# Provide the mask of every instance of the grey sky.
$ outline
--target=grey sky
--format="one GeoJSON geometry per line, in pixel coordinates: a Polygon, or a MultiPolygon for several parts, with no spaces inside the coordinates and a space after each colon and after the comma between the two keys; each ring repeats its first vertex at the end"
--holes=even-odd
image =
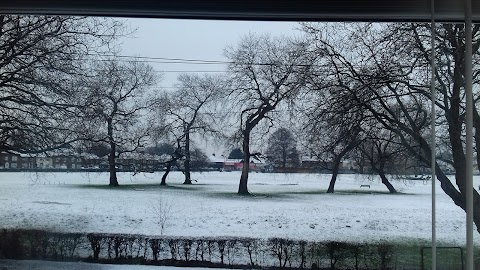
{"type": "MultiPolygon", "coordinates": [[[[137,29],[133,37],[125,38],[122,46],[123,54],[128,55],[155,57],[190,59],[213,60],[224,60],[223,51],[226,46],[237,44],[241,37],[249,33],[269,33],[273,35],[294,35],[299,32],[294,29],[299,26],[297,23],[289,22],[261,22],[239,21],[218,21],[196,20],[152,19],[127,19],[127,21],[132,27],[137,29]]],[[[224,65],[177,64],[167,64],[151,63],[157,71],[209,71],[224,70],[224,65]]],[[[166,72],[160,85],[167,88],[171,88],[175,83],[178,72],[166,72]]]]}

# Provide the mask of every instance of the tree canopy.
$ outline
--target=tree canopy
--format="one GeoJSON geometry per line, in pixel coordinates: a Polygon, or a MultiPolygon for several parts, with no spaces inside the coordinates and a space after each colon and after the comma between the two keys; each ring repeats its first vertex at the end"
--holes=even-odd
{"type": "Polygon", "coordinates": [[[76,127],[81,126],[81,121],[76,120],[78,105],[75,98],[78,94],[78,88],[75,83],[89,76],[89,70],[88,66],[92,58],[105,52],[110,52],[117,37],[123,33],[124,27],[120,22],[110,19],[54,16],[30,16],[0,15],[0,151],[40,152],[61,147],[78,139],[74,131],[76,127]]]}
{"type": "Polygon", "coordinates": [[[274,38],[267,35],[246,35],[237,46],[227,49],[225,54],[230,61],[228,65],[229,78],[231,91],[229,98],[236,111],[240,111],[236,118],[240,124],[239,129],[242,140],[242,147],[244,164],[239,184],[238,194],[249,194],[247,186],[251,155],[250,147],[252,132],[261,123],[267,122],[272,123],[271,115],[279,105],[295,98],[303,88],[310,69],[311,54],[307,54],[308,44],[300,40],[288,38],[274,38]]]}
{"type": "Polygon", "coordinates": [[[297,142],[292,132],[285,128],[280,128],[272,133],[269,138],[267,147],[266,154],[268,161],[274,165],[274,167],[279,167],[283,169],[290,167],[295,167],[299,166],[300,162],[299,154],[297,148],[297,142]]]}

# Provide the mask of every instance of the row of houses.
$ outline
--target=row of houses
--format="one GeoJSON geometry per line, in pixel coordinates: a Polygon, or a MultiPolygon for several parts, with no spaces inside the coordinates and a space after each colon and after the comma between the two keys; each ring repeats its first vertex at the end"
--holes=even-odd
{"type": "MultiPolygon", "coordinates": [[[[0,152],[0,169],[7,170],[80,170],[85,169],[104,170],[108,170],[108,161],[107,157],[99,157],[89,154],[83,154],[61,153],[57,152],[46,154],[26,154],[14,152],[0,152]]],[[[149,171],[162,170],[168,157],[150,155],[148,154],[131,154],[125,157],[116,159],[116,167],[118,170],[131,171],[149,171]]],[[[206,169],[234,171],[232,170],[241,170],[243,163],[239,160],[210,160],[206,169]]],[[[259,170],[263,167],[259,164],[251,163],[250,169],[255,170],[259,170]]]]}
{"type": "MultiPolygon", "coordinates": [[[[108,162],[107,157],[99,157],[89,154],[74,154],[66,152],[55,152],[48,154],[25,154],[13,152],[0,152],[0,169],[7,170],[83,170],[87,169],[96,170],[108,170],[108,162]]],[[[160,156],[145,154],[137,154],[133,153],[121,158],[116,159],[116,168],[121,171],[154,171],[163,170],[168,156],[160,156]]],[[[249,165],[250,171],[269,172],[317,172],[324,168],[326,164],[321,164],[317,161],[309,159],[304,159],[299,167],[277,168],[265,161],[257,160],[252,161],[249,165]]],[[[232,159],[218,158],[212,155],[209,159],[205,168],[195,168],[199,169],[225,171],[238,171],[243,169],[243,160],[239,159],[232,159]]],[[[351,169],[353,165],[349,161],[342,162],[341,170],[346,170],[351,169]]]]}
{"type": "MultiPolygon", "coordinates": [[[[84,154],[77,155],[68,153],[61,153],[39,154],[35,155],[31,154],[25,154],[13,152],[0,152],[0,169],[9,170],[7,169],[18,170],[48,170],[52,169],[65,170],[96,169],[108,169],[108,161],[106,157],[101,158],[94,155],[84,154]]],[[[132,156],[116,160],[116,167],[120,170],[157,170],[163,168],[164,161],[159,157],[148,155],[144,155],[142,156],[132,157],[132,156]]]]}
{"type": "MultiPolygon", "coordinates": [[[[329,172],[329,168],[333,168],[333,162],[326,162],[317,160],[310,157],[311,158],[305,158],[301,160],[299,165],[294,167],[290,166],[285,168],[276,167],[265,160],[257,160],[259,159],[252,160],[249,164],[250,171],[269,172],[290,173],[301,172],[305,173],[316,172],[329,172]]],[[[243,159],[230,159],[216,158],[214,155],[210,157],[210,167],[225,171],[238,171],[242,170],[243,166],[243,159]]],[[[352,160],[344,160],[340,165],[340,172],[350,172],[354,171],[358,168],[352,160]]]]}

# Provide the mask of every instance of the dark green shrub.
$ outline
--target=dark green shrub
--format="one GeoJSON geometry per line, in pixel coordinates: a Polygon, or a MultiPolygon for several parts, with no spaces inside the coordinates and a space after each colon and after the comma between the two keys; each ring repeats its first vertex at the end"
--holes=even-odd
{"type": "Polygon", "coordinates": [[[0,235],[0,258],[5,259],[20,259],[24,257],[24,248],[21,241],[21,233],[16,230],[9,230],[3,229],[0,235]]]}
{"type": "Polygon", "coordinates": [[[379,266],[380,269],[383,270],[391,269],[390,265],[392,261],[394,253],[394,250],[393,245],[386,243],[381,243],[377,245],[377,247],[379,258],[380,265],[379,266]]]}

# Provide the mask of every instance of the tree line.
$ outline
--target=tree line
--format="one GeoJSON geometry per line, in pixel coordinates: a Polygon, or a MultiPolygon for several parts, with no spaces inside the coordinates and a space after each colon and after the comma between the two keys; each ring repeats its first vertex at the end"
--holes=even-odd
{"type": "MultiPolygon", "coordinates": [[[[415,165],[430,166],[432,148],[437,149],[436,176],[443,190],[457,206],[465,209],[466,176],[465,139],[465,95],[464,87],[465,29],[463,24],[438,24],[435,30],[436,36],[435,46],[430,45],[430,25],[418,23],[375,24],[371,23],[301,23],[300,27],[302,35],[298,37],[275,37],[265,34],[244,36],[239,43],[225,49],[227,72],[223,75],[180,74],[175,91],[161,92],[152,90],[161,82],[161,75],[140,59],[120,60],[118,38],[129,34],[128,27],[116,19],[48,16],[0,16],[0,151],[15,151],[23,153],[38,153],[65,147],[84,149],[103,144],[108,151],[110,186],[117,186],[115,159],[126,153],[135,152],[149,145],[170,144],[173,148],[162,183],[164,183],[170,169],[181,162],[186,184],[191,184],[190,167],[195,138],[201,136],[240,145],[244,164],[263,154],[257,147],[264,138],[286,123],[299,135],[295,137],[308,155],[316,156],[320,160],[334,160],[328,192],[333,192],[340,162],[346,157],[355,157],[363,164],[368,164],[392,193],[396,192],[387,175],[396,169],[415,165]],[[431,97],[429,76],[432,50],[436,51],[435,85],[437,96],[431,97]],[[430,145],[432,97],[435,101],[437,134],[435,145],[430,145]],[[447,176],[446,167],[452,167],[455,173],[453,182],[447,176]]],[[[478,51],[480,44],[479,25],[473,25],[474,87],[478,83],[478,51]]],[[[243,166],[238,193],[249,194],[248,187],[249,166],[243,166]]],[[[479,93],[474,88],[474,132],[480,131],[480,115],[477,108],[479,93]]],[[[474,207],[474,222],[480,225],[480,207],[474,207]]],[[[480,145],[480,136],[475,136],[475,154],[480,145]]],[[[480,205],[478,192],[474,191],[474,205],[480,205]]],[[[476,154],[477,164],[480,170],[480,155],[476,154]]]]}

